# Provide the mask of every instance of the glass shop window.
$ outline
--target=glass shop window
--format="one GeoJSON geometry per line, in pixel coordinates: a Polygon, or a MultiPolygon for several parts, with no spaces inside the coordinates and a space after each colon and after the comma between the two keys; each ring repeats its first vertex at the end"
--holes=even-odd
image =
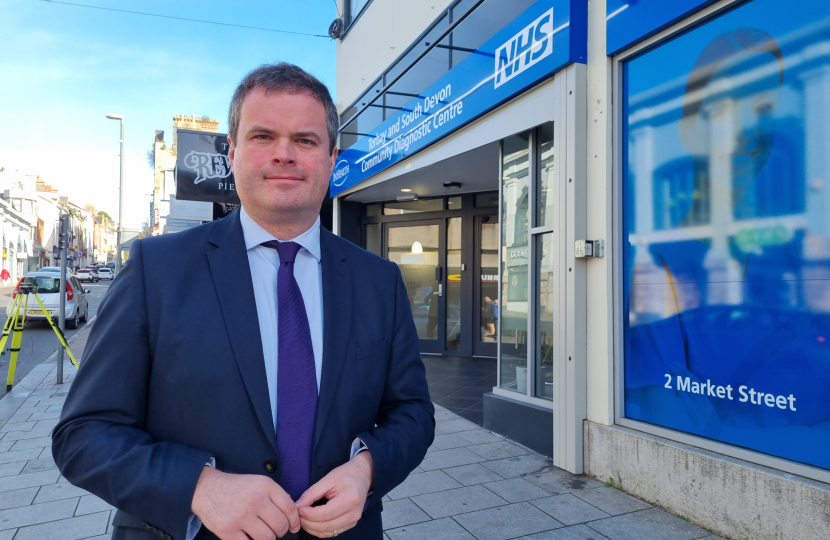
{"type": "Polygon", "coordinates": [[[825,48],[830,38],[830,3],[792,0],[784,12],[777,0],[751,0],[623,63],[623,195],[624,417],[830,470],[830,307],[830,154],[826,150],[830,144],[827,98],[830,93],[830,57],[825,48]]]}

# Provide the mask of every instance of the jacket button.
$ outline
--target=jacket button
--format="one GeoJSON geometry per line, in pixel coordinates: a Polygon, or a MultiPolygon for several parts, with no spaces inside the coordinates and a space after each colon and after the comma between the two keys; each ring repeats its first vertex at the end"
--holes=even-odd
{"type": "Polygon", "coordinates": [[[274,473],[276,470],[276,465],[274,461],[269,460],[264,463],[264,467],[267,472],[270,473],[274,473]]]}

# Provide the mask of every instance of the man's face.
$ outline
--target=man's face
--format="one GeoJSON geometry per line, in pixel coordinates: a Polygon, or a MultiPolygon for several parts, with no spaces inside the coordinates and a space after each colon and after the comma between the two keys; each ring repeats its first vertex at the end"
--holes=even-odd
{"type": "Polygon", "coordinates": [[[318,215],[336,159],[336,151],[330,154],[325,107],[308,93],[267,92],[257,87],[243,99],[236,140],[230,140],[229,158],[233,169],[237,190],[242,204],[249,213],[262,219],[277,213],[285,217],[308,218],[318,215]]]}

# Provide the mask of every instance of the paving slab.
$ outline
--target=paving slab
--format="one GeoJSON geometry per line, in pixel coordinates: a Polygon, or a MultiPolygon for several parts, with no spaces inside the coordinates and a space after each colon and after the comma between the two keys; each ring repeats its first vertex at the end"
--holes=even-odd
{"type": "Polygon", "coordinates": [[[45,471],[47,472],[20,475],[16,476],[0,478],[0,492],[8,491],[30,487],[52,484],[57,482],[59,475],[58,471],[45,471]]]}
{"type": "Polygon", "coordinates": [[[467,440],[472,444],[482,444],[496,442],[506,439],[502,436],[491,432],[491,431],[484,429],[476,429],[467,431],[459,432],[456,434],[461,438],[467,440]]]}
{"type": "Polygon", "coordinates": [[[450,518],[446,518],[394,529],[386,531],[387,536],[392,540],[476,540],[475,537],[465,530],[456,522],[450,518]]]}
{"type": "Polygon", "coordinates": [[[465,486],[480,484],[501,480],[504,478],[479,464],[471,464],[467,465],[442,469],[446,474],[465,486]]]}
{"type": "Polygon", "coordinates": [[[432,520],[429,516],[409,499],[402,499],[397,501],[390,501],[383,504],[382,520],[384,529],[391,529],[432,520]]]}
{"type": "Polygon", "coordinates": [[[572,492],[573,495],[596,507],[612,516],[651,508],[651,505],[619,490],[611,487],[602,487],[600,488],[588,489],[572,492]]]}
{"type": "Polygon", "coordinates": [[[412,501],[434,519],[445,517],[506,505],[508,502],[481,486],[473,486],[413,497],[412,501]]]}
{"type": "Polygon", "coordinates": [[[20,474],[23,469],[27,463],[26,461],[19,461],[15,462],[0,464],[0,477],[5,477],[20,474]]]}
{"type": "Polygon", "coordinates": [[[518,535],[524,535],[559,528],[562,524],[528,503],[518,503],[513,505],[498,507],[487,510],[463,514],[454,518],[468,531],[472,533],[478,540],[506,540],[514,538],[518,535]]]}
{"type": "Polygon", "coordinates": [[[27,506],[0,511],[0,529],[10,529],[72,517],[77,506],[78,499],[68,499],[65,500],[27,506]]]}
{"type": "Polygon", "coordinates": [[[438,450],[443,450],[467,446],[471,446],[473,443],[459,436],[459,434],[447,434],[436,436],[431,446],[438,450]]]}
{"type": "Polygon", "coordinates": [[[463,487],[461,484],[440,470],[415,474],[411,474],[404,482],[388,493],[388,497],[392,500],[400,499],[463,487]]]}
{"type": "Polygon", "coordinates": [[[115,508],[95,495],[88,495],[81,498],[77,508],[75,512],[75,516],[78,516],[113,510],[115,508]]]}
{"type": "Polygon", "coordinates": [[[67,482],[55,484],[41,486],[37,492],[34,502],[40,503],[75,497],[82,497],[90,494],[86,491],[67,482]]]}
{"type": "Polygon", "coordinates": [[[514,478],[483,484],[483,486],[496,494],[511,503],[515,503],[544,498],[549,496],[548,492],[521,478],[514,478]]]}
{"type": "Polygon", "coordinates": [[[480,426],[468,420],[456,417],[456,419],[448,420],[440,420],[436,421],[436,435],[441,434],[457,433],[460,432],[480,429],[480,426]]]}
{"type": "Polygon", "coordinates": [[[57,470],[57,466],[51,456],[31,460],[26,463],[21,473],[25,474],[52,470],[57,470]]]}
{"type": "Polygon", "coordinates": [[[486,459],[466,448],[453,448],[455,449],[441,450],[428,453],[425,457],[420,466],[423,470],[427,471],[487,461],[486,459]]]}
{"type": "Polygon", "coordinates": [[[522,537],[516,540],[605,540],[608,538],[587,526],[581,524],[544,532],[522,537]]]}
{"type": "Polygon", "coordinates": [[[566,525],[573,525],[601,519],[609,516],[608,514],[570,494],[564,494],[542,499],[531,501],[532,504],[549,515],[566,525]]]}
{"type": "Polygon", "coordinates": [[[38,487],[31,487],[22,489],[4,492],[0,493],[0,510],[2,510],[31,505],[39,489],[38,487]]]}
{"type": "Polygon", "coordinates": [[[682,519],[657,508],[650,509],[621,515],[588,523],[588,526],[606,536],[611,540],[695,540],[704,538],[711,535],[709,532],[682,519]]]}
{"type": "Polygon", "coordinates": [[[514,457],[492,461],[488,461],[482,464],[494,472],[505,478],[509,478],[521,476],[532,473],[538,472],[551,467],[551,461],[543,456],[536,454],[528,454],[522,456],[514,457]]]}
{"type": "Polygon", "coordinates": [[[529,449],[509,441],[503,440],[503,441],[488,443],[477,445],[469,446],[468,449],[483,457],[488,460],[495,460],[519,456],[532,453],[529,449]]]}
{"type": "Polygon", "coordinates": [[[594,479],[584,475],[576,475],[560,469],[549,469],[526,475],[522,478],[538,486],[552,494],[560,494],[573,492],[581,490],[603,487],[604,484],[594,479]]]}
{"type": "Polygon", "coordinates": [[[42,453],[43,450],[33,449],[14,452],[4,452],[0,453],[0,464],[10,463],[23,461],[24,462],[33,459],[38,459],[42,453]]]}
{"type": "Polygon", "coordinates": [[[101,512],[101,513],[61,520],[23,528],[18,531],[15,540],[78,540],[92,537],[90,536],[109,538],[109,535],[101,534],[106,532],[107,525],[109,518],[109,512],[101,512]]]}
{"type": "Polygon", "coordinates": [[[44,448],[50,446],[52,440],[50,436],[21,440],[14,441],[14,444],[10,448],[10,450],[23,450],[35,448],[44,448]]]}

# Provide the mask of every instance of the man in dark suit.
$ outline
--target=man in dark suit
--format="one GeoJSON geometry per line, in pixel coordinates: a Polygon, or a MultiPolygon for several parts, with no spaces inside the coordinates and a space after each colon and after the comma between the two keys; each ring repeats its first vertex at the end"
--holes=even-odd
{"type": "Polygon", "coordinates": [[[130,261],[108,291],[53,437],[53,455],[65,478],[117,507],[113,539],[176,539],[269,540],[276,537],[382,539],[381,498],[404,479],[421,461],[434,436],[433,411],[407,294],[397,267],[320,228],[318,215],[336,159],[337,113],[325,85],[295,66],[280,64],[254,69],[236,89],[229,116],[230,157],[242,207],[224,219],[185,232],[142,240],[133,244],[130,261]]]}

